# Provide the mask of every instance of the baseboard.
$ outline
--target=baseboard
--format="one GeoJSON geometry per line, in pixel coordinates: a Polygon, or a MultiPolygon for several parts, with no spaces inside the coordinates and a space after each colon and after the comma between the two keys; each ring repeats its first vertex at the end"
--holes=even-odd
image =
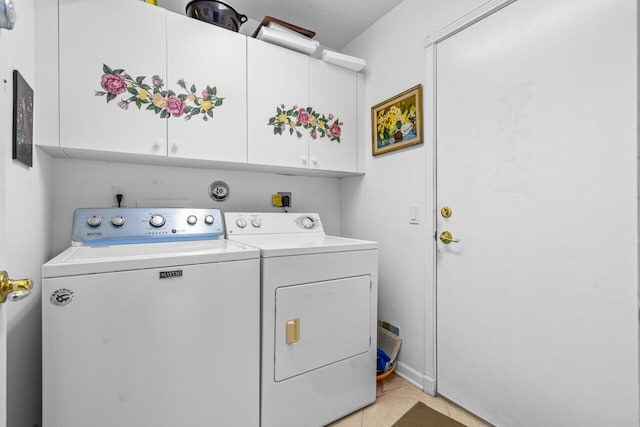
{"type": "Polygon", "coordinates": [[[433,396],[436,396],[436,380],[427,376],[410,366],[398,360],[395,373],[426,393],[433,396]]]}

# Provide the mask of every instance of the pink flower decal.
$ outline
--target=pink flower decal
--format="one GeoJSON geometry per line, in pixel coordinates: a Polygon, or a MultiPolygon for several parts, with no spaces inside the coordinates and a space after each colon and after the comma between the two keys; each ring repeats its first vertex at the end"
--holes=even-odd
{"type": "Polygon", "coordinates": [[[298,111],[298,116],[297,114],[298,121],[299,123],[303,125],[303,126],[308,124],[309,120],[309,115],[305,108],[300,108],[298,111]]]}
{"type": "Polygon", "coordinates": [[[100,82],[102,90],[95,91],[96,96],[105,96],[107,104],[120,96],[117,106],[124,110],[128,110],[131,103],[141,110],[150,111],[162,119],[167,119],[173,117],[183,117],[185,121],[199,115],[206,122],[214,117],[213,110],[223,105],[224,98],[217,96],[217,87],[208,85],[198,91],[194,83],[189,86],[183,78],[179,79],[176,84],[182,89],[184,93],[178,93],[168,88],[164,88],[164,80],[158,75],[151,76],[151,83],[147,83],[148,77],[144,76],[133,77],[123,69],[113,69],[103,63],[103,74],[100,82]],[[202,97],[195,94],[201,93],[202,97]]]}
{"type": "Polygon", "coordinates": [[[101,85],[104,90],[111,94],[118,95],[126,91],[127,85],[124,79],[121,75],[117,74],[103,74],[101,81],[101,85]]]}
{"type": "Polygon", "coordinates": [[[331,113],[327,114],[323,114],[316,111],[311,107],[304,107],[300,108],[296,105],[289,108],[282,104],[276,107],[276,114],[269,118],[267,125],[272,128],[274,135],[283,135],[287,129],[284,125],[289,125],[288,133],[291,135],[295,134],[300,139],[302,135],[302,129],[305,129],[313,140],[326,138],[330,141],[341,142],[342,129],[343,123],[331,113]]]}
{"type": "Polygon", "coordinates": [[[336,123],[335,123],[330,126],[330,130],[329,131],[332,138],[339,138],[341,134],[341,127],[336,123]]]}
{"type": "Polygon", "coordinates": [[[167,103],[166,107],[170,114],[174,117],[179,117],[183,114],[186,104],[184,100],[176,96],[171,96],[167,99],[167,103]]]}

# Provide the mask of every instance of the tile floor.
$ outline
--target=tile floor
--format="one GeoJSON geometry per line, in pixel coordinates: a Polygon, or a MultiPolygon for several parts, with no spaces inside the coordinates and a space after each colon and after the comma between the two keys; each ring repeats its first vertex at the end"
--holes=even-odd
{"type": "Polygon", "coordinates": [[[378,383],[377,398],[375,403],[343,418],[329,425],[328,427],[390,427],[419,400],[432,408],[452,418],[469,427],[487,427],[491,425],[480,419],[451,402],[443,398],[430,396],[397,375],[393,374],[378,383]]]}

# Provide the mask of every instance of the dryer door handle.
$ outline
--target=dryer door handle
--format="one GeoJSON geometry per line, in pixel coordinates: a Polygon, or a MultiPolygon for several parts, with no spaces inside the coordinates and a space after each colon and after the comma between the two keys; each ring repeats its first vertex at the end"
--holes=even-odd
{"type": "Polygon", "coordinates": [[[289,345],[299,342],[300,334],[300,324],[299,317],[295,319],[289,320],[286,323],[286,344],[289,345]]]}

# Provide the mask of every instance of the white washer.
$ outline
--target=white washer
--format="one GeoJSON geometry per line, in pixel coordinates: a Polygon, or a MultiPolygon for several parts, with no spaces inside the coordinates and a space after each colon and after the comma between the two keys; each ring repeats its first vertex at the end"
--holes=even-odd
{"type": "Polygon", "coordinates": [[[318,214],[276,213],[225,213],[228,239],[259,248],[261,252],[262,299],[261,386],[261,427],[280,427],[323,426],[375,401],[377,292],[378,249],[375,242],[343,238],[325,235],[318,214]]]}
{"type": "Polygon", "coordinates": [[[259,251],[225,240],[221,211],[213,209],[124,209],[79,209],[74,213],[73,246],[43,265],[43,425],[50,427],[91,427],[259,426],[259,251]]]}

